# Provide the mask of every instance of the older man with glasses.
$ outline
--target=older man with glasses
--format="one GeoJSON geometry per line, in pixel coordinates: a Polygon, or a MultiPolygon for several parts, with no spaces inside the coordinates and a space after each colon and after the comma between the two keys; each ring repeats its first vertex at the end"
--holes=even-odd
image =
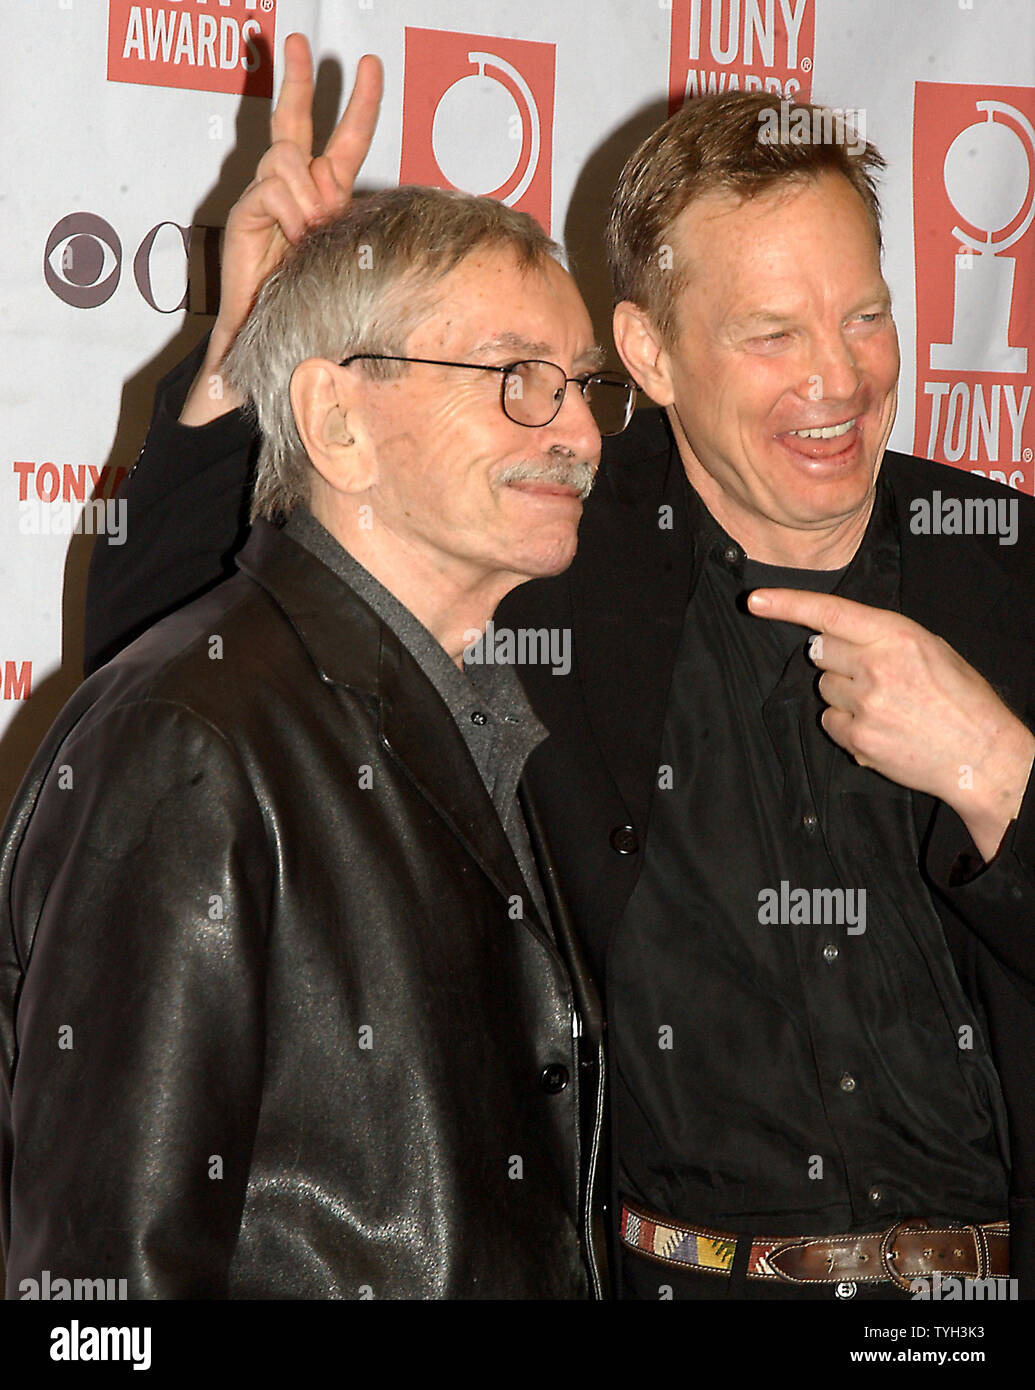
{"type": "Polygon", "coordinates": [[[52,730],[16,801],[4,851],[0,1032],[4,1078],[2,1187],[9,1295],[31,1280],[119,1278],[136,1298],[584,1298],[602,1290],[591,1211],[603,1092],[599,1006],[560,898],[533,804],[519,792],[525,760],[545,735],[509,666],[463,663],[463,649],[514,585],[567,567],[599,458],[600,430],[624,427],[635,388],[603,372],[586,309],[553,244],[530,218],[485,198],[406,188],[361,202],[303,236],[267,281],[225,364],[230,387],[253,402],[263,436],[249,538],[234,579],[156,626],[85,684],[52,730]]]}

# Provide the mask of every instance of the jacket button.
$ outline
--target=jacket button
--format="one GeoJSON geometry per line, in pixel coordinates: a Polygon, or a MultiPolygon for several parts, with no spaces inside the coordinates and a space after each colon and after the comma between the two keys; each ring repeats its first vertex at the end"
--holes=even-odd
{"type": "Polygon", "coordinates": [[[638,837],[633,827],[629,825],[615,827],[610,834],[610,845],[618,853],[624,855],[635,854],[639,848],[638,837]]]}
{"type": "Polygon", "coordinates": [[[549,1094],[556,1094],[565,1089],[569,1081],[569,1071],[563,1064],[555,1063],[544,1067],[539,1079],[541,1088],[549,1094]]]}

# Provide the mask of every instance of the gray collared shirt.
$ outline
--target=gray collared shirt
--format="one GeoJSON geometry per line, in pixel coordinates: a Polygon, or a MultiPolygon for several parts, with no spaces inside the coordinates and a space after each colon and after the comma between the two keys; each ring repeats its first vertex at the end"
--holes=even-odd
{"type": "Polygon", "coordinates": [[[530,706],[512,666],[466,663],[462,672],[423,624],[319,523],[305,506],[296,507],[283,530],[340,578],[386,623],[411,655],[442,698],[459,729],[502,824],[536,908],[546,926],[550,921],[525,822],[517,796],[517,786],[527,759],[548,734],[530,706]]]}

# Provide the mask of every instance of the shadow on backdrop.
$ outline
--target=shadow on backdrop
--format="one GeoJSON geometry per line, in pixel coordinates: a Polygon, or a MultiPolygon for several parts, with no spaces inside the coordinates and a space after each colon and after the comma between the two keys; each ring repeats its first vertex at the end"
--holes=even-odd
{"type": "Polygon", "coordinates": [[[604,246],[604,239],[611,199],[626,160],[646,137],[668,118],[667,97],[662,93],[656,100],[644,106],[613,131],[591,152],[576,181],[564,229],[564,240],[571,267],[587,305],[600,342],[619,366],[620,361],[614,351],[611,329],[612,313],[612,293],[604,246]]]}

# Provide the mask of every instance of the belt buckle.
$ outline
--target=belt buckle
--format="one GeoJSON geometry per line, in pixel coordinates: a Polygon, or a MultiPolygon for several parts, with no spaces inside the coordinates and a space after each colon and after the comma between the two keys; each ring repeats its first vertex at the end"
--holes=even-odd
{"type": "MultiPolygon", "coordinates": [[[[903,1290],[910,1291],[912,1282],[892,1267],[892,1261],[895,1257],[892,1247],[900,1231],[904,1229],[917,1230],[930,1229],[930,1223],[922,1219],[900,1221],[882,1237],[880,1252],[882,1266],[889,1279],[903,1290]]],[[[986,1279],[992,1262],[987,1235],[979,1223],[957,1226],[951,1229],[969,1232],[973,1238],[976,1255],[976,1272],[972,1275],[968,1273],[962,1274],[964,1278],[982,1280],[986,1279]]]]}
{"type": "MultiPolygon", "coordinates": [[[[912,1281],[901,1274],[893,1267],[892,1262],[896,1257],[893,1248],[895,1241],[902,1230],[916,1230],[931,1229],[928,1221],[921,1219],[904,1219],[889,1228],[882,1238],[880,1245],[880,1254],[881,1264],[888,1279],[900,1289],[907,1292],[912,1292],[912,1281]]],[[[980,1268],[982,1262],[979,1245],[978,1263],[980,1268]]],[[[987,1246],[985,1263],[987,1263],[987,1246]]]]}

